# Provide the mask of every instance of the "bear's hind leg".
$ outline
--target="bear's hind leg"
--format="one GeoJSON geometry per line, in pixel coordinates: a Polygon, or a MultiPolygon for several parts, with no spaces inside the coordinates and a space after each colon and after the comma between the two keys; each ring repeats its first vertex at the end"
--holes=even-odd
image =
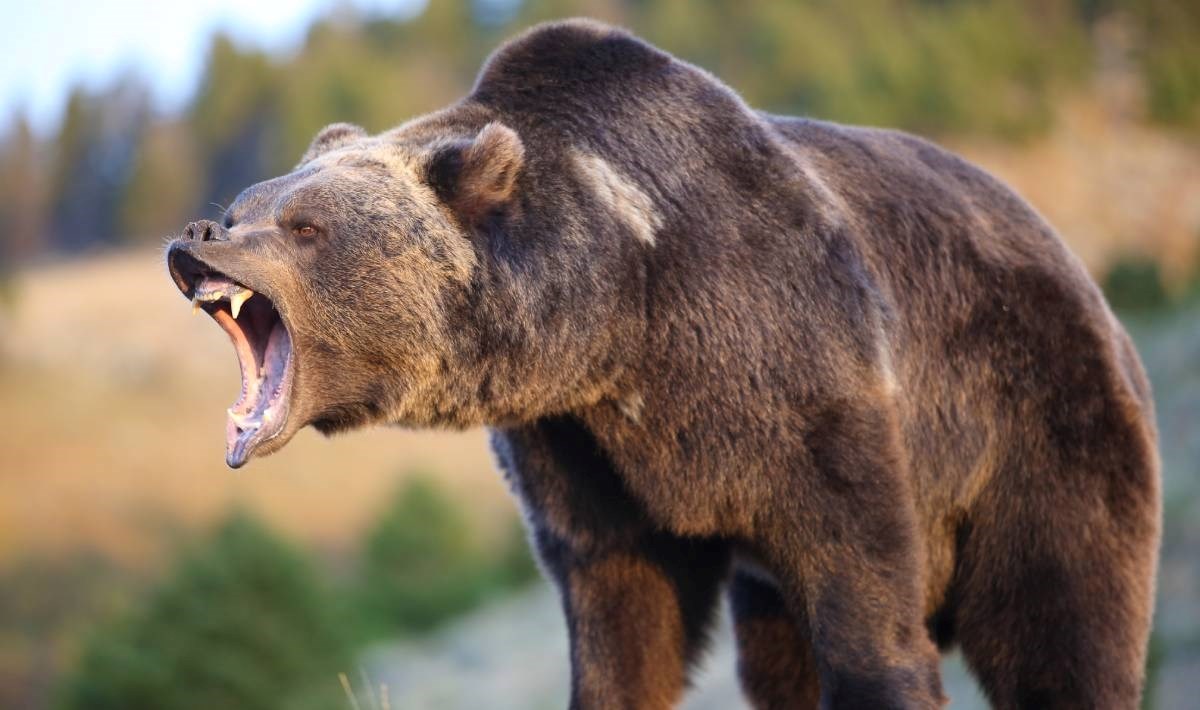
{"type": "Polygon", "coordinates": [[[806,621],[799,620],[787,610],[783,599],[774,585],[745,572],[739,572],[734,575],[729,591],[737,645],[739,678],[743,692],[756,710],[786,710],[818,707],[820,692],[817,672],[811,648],[811,636],[806,621]]]}
{"type": "Polygon", "coordinates": [[[1125,492],[1106,502],[1095,487],[1091,492],[1044,486],[1037,496],[997,491],[963,524],[956,585],[960,593],[956,624],[964,656],[995,708],[1136,708],[1139,704],[1152,607],[1157,531],[1154,505],[1138,506],[1138,495],[1125,492]]]}

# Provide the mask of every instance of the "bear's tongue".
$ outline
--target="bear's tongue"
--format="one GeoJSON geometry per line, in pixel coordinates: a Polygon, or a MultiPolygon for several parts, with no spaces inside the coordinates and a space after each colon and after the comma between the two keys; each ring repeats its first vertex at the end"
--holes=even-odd
{"type": "Polygon", "coordinates": [[[227,279],[215,276],[206,278],[197,284],[194,290],[197,307],[209,313],[229,336],[237,354],[241,378],[241,392],[239,398],[227,411],[226,438],[226,459],[229,466],[235,468],[242,466],[257,447],[280,432],[285,421],[290,396],[292,349],[290,335],[280,316],[267,298],[227,279]]]}
{"type": "Polygon", "coordinates": [[[227,410],[227,463],[234,468],[241,466],[257,446],[275,435],[283,426],[287,402],[285,396],[291,351],[290,335],[277,318],[271,325],[263,348],[252,353],[249,359],[239,353],[242,376],[242,394],[238,401],[227,410]]]}

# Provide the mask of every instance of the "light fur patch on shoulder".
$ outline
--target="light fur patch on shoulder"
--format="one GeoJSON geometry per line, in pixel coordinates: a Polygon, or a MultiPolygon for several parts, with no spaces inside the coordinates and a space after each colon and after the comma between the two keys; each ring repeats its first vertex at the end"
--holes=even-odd
{"type": "Polygon", "coordinates": [[[630,228],[638,239],[653,247],[657,232],[662,226],[662,217],[655,209],[650,197],[631,180],[620,173],[608,162],[596,155],[576,150],[572,156],[581,177],[591,188],[599,200],[630,228]]]}
{"type": "Polygon", "coordinates": [[[878,362],[880,382],[884,395],[890,398],[895,396],[899,393],[900,387],[895,374],[891,352],[886,333],[881,325],[877,325],[878,339],[877,337],[878,362]]]}
{"type": "Polygon", "coordinates": [[[642,413],[644,406],[644,400],[640,393],[634,392],[630,392],[618,399],[617,404],[618,408],[624,416],[636,423],[640,422],[642,413]]]}

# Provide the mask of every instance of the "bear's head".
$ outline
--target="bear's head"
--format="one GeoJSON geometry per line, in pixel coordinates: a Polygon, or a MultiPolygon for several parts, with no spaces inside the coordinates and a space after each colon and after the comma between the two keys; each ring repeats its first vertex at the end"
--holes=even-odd
{"type": "Polygon", "coordinates": [[[194,221],[167,249],[168,270],[180,290],[224,329],[234,344],[241,370],[241,395],[228,412],[226,458],[230,467],[240,467],[250,456],[274,452],[307,424],[327,433],[375,422],[462,426],[477,424],[486,416],[470,408],[482,386],[476,377],[469,393],[462,392],[458,369],[465,358],[480,363],[481,338],[464,315],[477,309],[481,238],[516,206],[513,199],[524,164],[524,146],[515,131],[492,120],[465,130],[433,129],[369,136],[359,127],[337,123],[321,131],[292,173],[248,187],[225,212],[224,222],[194,221]]]}

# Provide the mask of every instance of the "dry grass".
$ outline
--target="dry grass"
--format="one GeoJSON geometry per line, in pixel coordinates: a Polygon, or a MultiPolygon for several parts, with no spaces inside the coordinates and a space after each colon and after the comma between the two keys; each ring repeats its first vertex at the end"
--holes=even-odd
{"type": "MultiPolygon", "coordinates": [[[[380,683],[377,692],[364,667],[360,669],[360,676],[363,686],[362,694],[367,697],[367,710],[390,710],[391,706],[390,692],[386,683],[380,683]]],[[[362,705],[359,700],[359,692],[355,690],[346,673],[340,671],[338,678],[351,710],[362,710],[362,705]]]]}

